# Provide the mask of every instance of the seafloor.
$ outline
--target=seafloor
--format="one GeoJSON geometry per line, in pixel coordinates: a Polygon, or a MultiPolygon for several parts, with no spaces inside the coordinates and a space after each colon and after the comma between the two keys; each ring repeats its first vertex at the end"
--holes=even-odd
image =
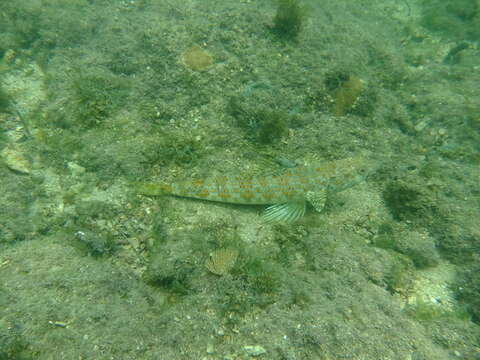
{"type": "Polygon", "coordinates": [[[0,359],[105,359],[224,360],[392,359],[411,360],[480,359],[480,2],[476,0],[264,0],[48,0],[2,0],[0,10],[0,359]],[[138,184],[168,182],[220,175],[230,178],[281,174],[285,167],[330,163],[357,157],[366,165],[364,181],[342,192],[330,193],[323,213],[312,212],[293,224],[266,223],[261,216],[262,206],[231,205],[173,197],[149,197],[137,193],[138,184]]]}

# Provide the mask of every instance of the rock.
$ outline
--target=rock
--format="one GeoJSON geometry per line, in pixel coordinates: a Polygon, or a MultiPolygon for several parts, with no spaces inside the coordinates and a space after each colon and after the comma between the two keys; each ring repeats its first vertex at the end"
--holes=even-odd
{"type": "Polygon", "coordinates": [[[31,163],[23,153],[23,152],[20,148],[13,146],[7,146],[0,154],[1,157],[5,163],[7,167],[14,171],[24,174],[30,174],[31,170],[31,163]]]}
{"type": "Polygon", "coordinates": [[[251,346],[244,346],[244,349],[249,356],[258,356],[266,353],[266,350],[260,345],[255,345],[251,346]]]}

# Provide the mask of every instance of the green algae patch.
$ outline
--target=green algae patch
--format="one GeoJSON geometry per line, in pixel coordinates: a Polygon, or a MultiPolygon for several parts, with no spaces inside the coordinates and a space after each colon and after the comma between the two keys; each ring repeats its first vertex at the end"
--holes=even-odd
{"type": "Polygon", "coordinates": [[[281,38],[290,40],[298,37],[304,25],[306,17],[306,11],[305,9],[299,0],[278,0],[278,4],[273,27],[274,32],[281,38]]]}

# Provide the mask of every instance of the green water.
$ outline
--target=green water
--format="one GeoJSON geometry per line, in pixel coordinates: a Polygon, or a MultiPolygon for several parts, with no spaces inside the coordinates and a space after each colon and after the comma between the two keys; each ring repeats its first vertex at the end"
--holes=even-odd
{"type": "Polygon", "coordinates": [[[480,341],[480,169],[480,2],[476,0],[361,0],[205,1],[155,0],[21,0],[0,2],[0,359],[173,359],[479,359],[480,341]],[[280,173],[285,168],[359,157],[370,168],[366,180],[340,193],[331,193],[321,214],[309,209],[305,217],[294,224],[265,224],[260,216],[265,207],[228,205],[171,197],[147,197],[136,193],[134,184],[169,182],[220,175],[245,177],[280,173]]]}

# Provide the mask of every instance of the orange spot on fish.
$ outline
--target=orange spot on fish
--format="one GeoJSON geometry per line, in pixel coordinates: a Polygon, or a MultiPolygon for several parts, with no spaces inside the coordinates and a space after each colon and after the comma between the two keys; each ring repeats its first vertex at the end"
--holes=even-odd
{"type": "Polygon", "coordinates": [[[221,198],[226,200],[227,199],[231,198],[231,194],[227,193],[220,193],[217,195],[221,198]]]}
{"type": "Polygon", "coordinates": [[[249,200],[253,199],[255,195],[251,192],[242,192],[240,195],[243,199],[248,200],[249,200]]]}
{"type": "Polygon", "coordinates": [[[193,185],[198,186],[203,186],[205,182],[204,180],[200,179],[195,179],[197,180],[193,180],[192,183],[193,185]]]}
{"type": "Polygon", "coordinates": [[[251,189],[252,187],[252,183],[249,183],[241,182],[239,185],[240,188],[243,189],[251,189]]]}
{"type": "Polygon", "coordinates": [[[210,194],[208,190],[206,189],[204,189],[196,194],[198,195],[196,196],[200,197],[205,198],[209,196],[210,194]]]}
{"type": "Polygon", "coordinates": [[[264,188],[268,186],[269,185],[266,181],[262,179],[263,180],[259,180],[258,183],[260,186],[264,188]]]}

